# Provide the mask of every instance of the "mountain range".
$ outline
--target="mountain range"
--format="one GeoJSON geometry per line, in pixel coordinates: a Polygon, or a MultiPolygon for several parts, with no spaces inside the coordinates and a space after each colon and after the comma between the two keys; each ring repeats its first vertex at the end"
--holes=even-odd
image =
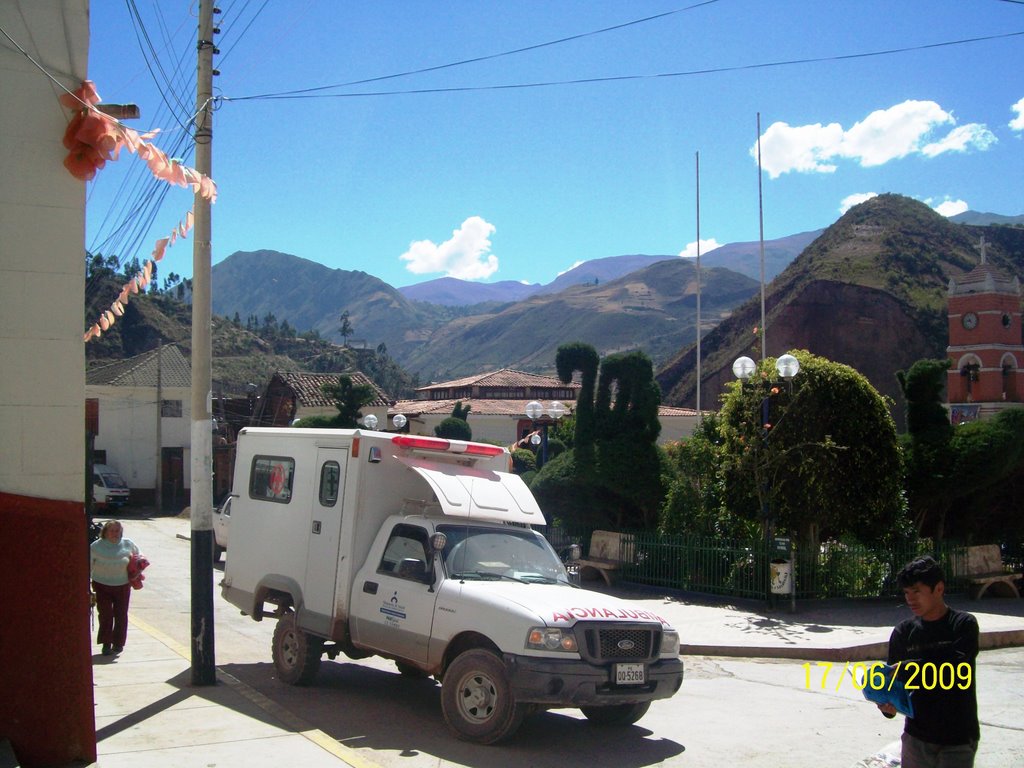
{"type": "MultiPolygon", "coordinates": [[[[546,285],[507,281],[485,284],[446,277],[399,288],[400,293],[411,300],[451,306],[463,306],[490,301],[508,302],[520,301],[536,294],[556,293],[571,287],[586,285],[597,285],[662,261],[678,257],[667,255],[627,255],[599,258],[578,263],[546,285]]],[[[718,247],[702,255],[702,268],[723,267],[760,281],[760,241],[733,243],[718,247]]],[[[767,240],[764,244],[765,280],[770,281],[786,267],[822,230],[797,234],[774,240],[767,240]]]]}
{"type": "MultiPolygon", "coordinates": [[[[923,358],[945,358],[948,339],[946,296],[950,277],[964,273],[979,265],[979,240],[985,236],[988,261],[1010,275],[1024,275],[1024,227],[1004,225],[984,226],[957,224],[912,198],[889,194],[875,197],[850,209],[811,244],[766,288],[766,354],[772,358],[792,349],[803,349],[851,366],[864,374],[878,391],[891,399],[898,426],[902,428],[902,400],[895,374],[923,358]]],[[[747,301],[707,334],[702,344],[701,392],[703,408],[715,408],[726,381],[732,380],[731,363],[741,355],[759,356],[759,344],[751,330],[760,325],[760,301],[747,301]]],[[[682,350],[656,374],[666,402],[696,404],[697,361],[694,348],[682,350]]]]}
{"type": "MultiPolygon", "coordinates": [[[[336,370],[340,361],[358,362],[360,349],[385,350],[389,359],[417,375],[421,382],[454,378],[504,367],[553,373],[556,347],[568,341],[587,341],[603,354],[640,347],[654,360],[666,404],[696,406],[696,261],[675,256],[628,255],[586,261],[544,286],[513,283],[471,284],[477,303],[468,304],[463,281],[435,281],[399,290],[364,272],[332,269],[313,261],[273,251],[235,252],[213,268],[214,370],[221,382],[257,381],[275,368],[317,365],[316,370],[336,370]],[[310,338],[296,338],[294,331],[316,330],[323,338],[339,340],[340,315],[347,310],[352,327],[347,350],[310,338]],[[268,319],[292,329],[293,344],[259,337],[268,319]]],[[[897,195],[881,195],[851,209],[827,229],[765,242],[766,288],[766,339],[768,356],[801,348],[857,368],[901,410],[895,372],[924,357],[946,357],[945,293],[949,278],[977,266],[979,237],[986,236],[989,260],[1012,275],[1024,275],[1024,218],[970,212],[947,220],[920,202],[897,195]]],[[[739,243],[702,254],[702,408],[713,409],[731,373],[732,360],[743,354],[760,355],[752,329],[760,323],[760,243],[739,243]]],[[[188,309],[165,296],[157,303],[138,296],[116,327],[86,349],[90,361],[134,355],[156,345],[156,339],[188,345],[188,309]]],[[[87,303],[87,317],[97,311],[87,303]]]]}

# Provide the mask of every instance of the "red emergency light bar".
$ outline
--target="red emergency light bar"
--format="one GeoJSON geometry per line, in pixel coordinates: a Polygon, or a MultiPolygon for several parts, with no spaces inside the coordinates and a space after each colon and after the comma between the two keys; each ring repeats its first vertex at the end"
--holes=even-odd
{"type": "Polygon", "coordinates": [[[445,452],[491,457],[504,453],[504,448],[497,446],[463,442],[465,441],[451,441],[446,439],[407,435],[399,435],[392,438],[393,444],[400,448],[445,452]]]}

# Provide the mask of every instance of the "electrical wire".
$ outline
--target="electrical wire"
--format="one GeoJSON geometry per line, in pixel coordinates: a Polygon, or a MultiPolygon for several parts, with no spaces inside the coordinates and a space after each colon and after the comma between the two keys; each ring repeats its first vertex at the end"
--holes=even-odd
{"type": "Polygon", "coordinates": [[[144,22],[134,0],[125,0],[133,25],[133,29],[143,58],[159,93],[173,118],[183,130],[188,130],[180,117],[181,113],[188,114],[188,110],[173,87],[172,79],[167,75],[144,22]],[[173,98],[177,106],[171,104],[168,94],[173,98]],[[159,78],[154,67],[160,72],[159,78]]]}
{"type": "Polygon", "coordinates": [[[706,0],[695,4],[646,17],[625,22],[611,26],[501,52],[408,71],[331,85],[232,99],[233,100],[259,99],[281,97],[285,95],[315,93],[321,91],[366,84],[448,69],[474,63],[487,61],[558,45],[665,18],[719,2],[719,0],[706,0]]]}
{"type": "Polygon", "coordinates": [[[866,52],[795,59],[664,73],[640,75],[626,75],[479,86],[462,86],[328,94],[312,93],[307,89],[269,94],[235,97],[226,96],[218,97],[225,102],[272,100],[342,98],[379,97],[384,96],[495,91],[661,79],[665,79],[754,70],[819,63],[846,61],[892,55],[1011,38],[1024,35],[1024,30],[1006,33],[866,52]]]}

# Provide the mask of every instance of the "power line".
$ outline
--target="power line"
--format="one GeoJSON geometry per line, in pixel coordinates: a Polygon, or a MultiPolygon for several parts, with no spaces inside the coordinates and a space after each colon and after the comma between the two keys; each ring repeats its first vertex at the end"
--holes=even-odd
{"type": "Polygon", "coordinates": [[[492,91],[524,89],[674,78],[773,68],[778,67],[853,60],[913,52],[1011,38],[1024,35],[1024,30],[1007,33],[867,52],[787,60],[655,74],[613,76],[481,86],[463,86],[329,94],[311,93],[311,89],[238,97],[218,97],[221,101],[231,102],[260,100],[379,97],[385,96],[492,91]]]}
{"type": "Polygon", "coordinates": [[[273,98],[291,94],[317,93],[321,91],[366,84],[448,69],[474,63],[482,62],[558,45],[657,20],[719,2],[719,0],[705,0],[689,6],[603,28],[497,53],[457,61],[393,74],[336,84],[270,94],[255,95],[231,100],[273,98]]]}

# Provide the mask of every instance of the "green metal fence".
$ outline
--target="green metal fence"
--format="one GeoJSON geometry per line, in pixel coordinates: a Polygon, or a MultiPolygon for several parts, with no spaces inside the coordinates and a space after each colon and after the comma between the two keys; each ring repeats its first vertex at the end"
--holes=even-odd
{"type": "MultiPolygon", "coordinates": [[[[620,543],[621,574],[624,581],[679,590],[746,598],[760,598],[768,595],[771,559],[775,556],[764,540],[731,539],[688,535],[662,535],[651,532],[622,532],[620,543]]],[[[962,573],[963,547],[946,541],[938,545],[923,539],[896,549],[871,548],[858,544],[831,541],[823,543],[817,552],[796,550],[793,564],[797,598],[804,599],[847,597],[874,597],[900,594],[894,578],[907,561],[924,554],[931,554],[943,564],[947,574],[947,591],[964,591],[967,583],[955,574],[962,573]]],[[[588,554],[591,530],[548,527],[545,535],[556,549],[564,553],[571,543],[580,544],[584,557],[588,554]]]]}

